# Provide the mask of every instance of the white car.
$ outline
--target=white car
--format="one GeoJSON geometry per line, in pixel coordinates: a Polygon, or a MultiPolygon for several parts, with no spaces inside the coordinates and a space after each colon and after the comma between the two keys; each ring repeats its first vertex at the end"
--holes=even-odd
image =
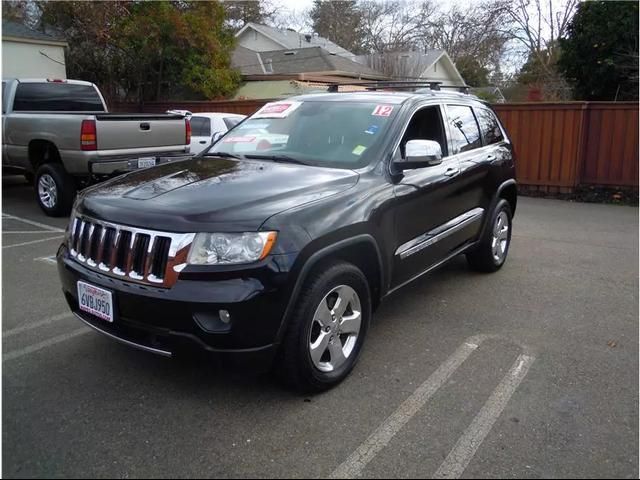
{"type": "Polygon", "coordinates": [[[191,125],[191,136],[190,151],[193,155],[199,153],[211,143],[212,136],[217,133],[225,133],[246,117],[238,114],[215,112],[201,112],[193,113],[181,110],[171,110],[172,113],[179,113],[189,117],[191,125]]]}

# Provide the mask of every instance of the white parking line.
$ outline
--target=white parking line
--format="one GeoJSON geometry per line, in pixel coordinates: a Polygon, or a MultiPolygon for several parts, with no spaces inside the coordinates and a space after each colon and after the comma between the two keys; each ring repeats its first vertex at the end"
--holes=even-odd
{"type": "Polygon", "coordinates": [[[33,260],[46,263],[54,265],[57,265],[56,255],[49,255],[51,256],[38,257],[33,260]]]}
{"type": "Polygon", "coordinates": [[[30,330],[43,326],[48,325],[67,318],[72,318],[73,314],[70,312],[66,312],[42,320],[37,322],[31,323],[26,324],[3,332],[2,337],[5,339],[10,337],[24,332],[30,330]]]}
{"type": "Polygon", "coordinates": [[[6,219],[18,220],[24,223],[44,229],[52,232],[63,233],[65,229],[62,229],[28,219],[8,214],[3,213],[2,217],[6,219]]]}
{"type": "Polygon", "coordinates": [[[45,242],[51,240],[58,240],[64,237],[65,236],[58,236],[54,237],[50,237],[43,239],[35,240],[16,244],[6,245],[1,248],[6,249],[18,247],[30,245],[38,243],[45,242]]]}
{"type": "Polygon", "coordinates": [[[487,338],[484,336],[477,336],[469,339],[458,348],[404,403],[391,415],[339,466],[331,473],[330,478],[355,478],[360,475],[368,463],[383,449],[387,446],[392,439],[401,429],[429,400],[445,383],[448,379],[479,346],[487,338]]]}
{"type": "Polygon", "coordinates": [[[3,363],[9,361],[14,360],[56,344],[60,343],[78,336],[91,332],[89,328],[84,327],[68,333],[60,335],[24,348],[3,354],[3,363]]]}
{"type": "Polygon", "coordinates": [[[2,233],[5,234],[22,234],[20,235],[27,234],[50,234],[51,232],[47,230],[29,231],[13,231],[3,230],[2,233]]]}
{"type": "Polygon", "coordinates": [[[536,357],[525,355],[520,355],[512,367],[461,437],[438,469],[433,478],[444,479],[457,479],[462,475],[466,468],[514,393],[526,375],[536,357]]]}

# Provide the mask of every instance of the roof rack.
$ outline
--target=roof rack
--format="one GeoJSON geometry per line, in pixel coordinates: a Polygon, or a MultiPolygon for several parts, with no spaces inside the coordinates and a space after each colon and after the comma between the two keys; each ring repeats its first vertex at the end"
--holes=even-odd
{"type": "Polygon", "coordinates": [[[466,85],[462,86],[445,86],[439,81],[399,81],[394,81],[355,82],[339,83],[334,83],[328,84],[327,92],[334,93],[338,93],[341,86],[361,86],[369,91],[386,90],[390,89],[395,90],[414,90],[419,93],[427,93],[421,90],[426,89],[433,91],[440,91],[445,88],[448,89],[454,89],[461,93],[468,94],[470,87],[466,85]]]}

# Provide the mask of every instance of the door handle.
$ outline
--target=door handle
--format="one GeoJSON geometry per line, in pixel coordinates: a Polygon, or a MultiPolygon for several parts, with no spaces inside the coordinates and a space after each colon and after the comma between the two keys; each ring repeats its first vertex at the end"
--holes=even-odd
{"type": "Polygon", "coordinates": [[[451,167],[445,171],[444,175],[451,177],[458,175],[460,172],[461,171],[460,168],[455,167],[451,167]]]}
{"type": "Polygon", "coordinates": [[[202,141],[198,142],[201,144],[206,144],[206,140],[204,140],[202,141]]]}

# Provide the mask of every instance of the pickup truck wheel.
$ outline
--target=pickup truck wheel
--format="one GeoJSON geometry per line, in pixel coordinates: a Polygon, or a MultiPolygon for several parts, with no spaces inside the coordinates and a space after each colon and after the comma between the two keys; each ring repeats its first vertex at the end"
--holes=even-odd
{"type": "Polygon", "coordinates": [[[498,203],[493,211],[485,232],[477,247],[466,255],[468,263],[473,270],[490,273],[499,270],[504,264],[506,260],[511,240],[512,230],[512,214],[510,205],[506,200],[502,199],[498,203]]]}
{"type": "Polygon", "coordinates": [[[35,179],[36,199],[41,209],[49,216],[63,216],[68,214],[72,207],[76,192],[76,185],[74,179],[65,170],[61,164],[44,164],[37,169],[35,179]]]}
{"type": "Polygon", "coordinates": [[[276,374],[288,385],[302,392],[319,392],[331,388],[346,378],[357,362],[368,329],[371,313],[371,301],[368,283],[363,273],[356,267],[347,263],[338,263],[318,272],[305,282],[294,310],[289,327],[282,344],[278,361],[276,365],[276,374]]]}

